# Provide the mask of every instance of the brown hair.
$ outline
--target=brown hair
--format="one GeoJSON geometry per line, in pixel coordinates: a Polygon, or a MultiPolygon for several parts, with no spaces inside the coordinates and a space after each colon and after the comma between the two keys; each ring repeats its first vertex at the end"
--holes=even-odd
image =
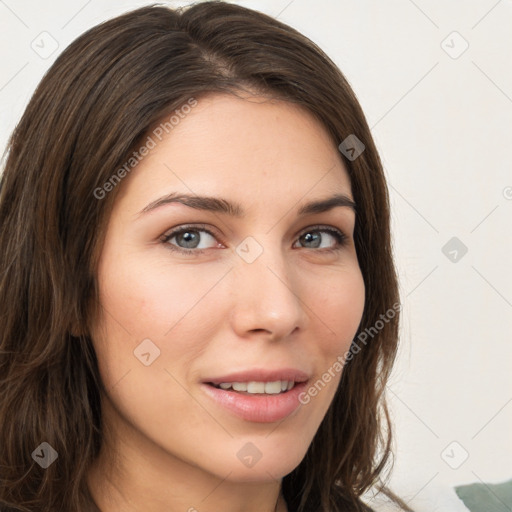
{"type": "MultiPolygon", "coordinates": [[[[99,300],[95,269],[109,216],[119,185],[101,200],[93,194],[124,164],[155,123],[188,100],[216,92],[233,93],[245,88],[299,104],[321,121],[337,146],[352,133],[365,144],[365,150],[357,159],[345,159],[357,208],[355,244],[366,288],[365,308],[358,335],[376,324],[399,299],[390,238],[388,194],[382,166],[363,113],[350,86],[335,64],[312,42],[292,28],[264,14],[235,5],[213,1],[175,10],[159,6],[142,7],[96,26],[79,37],[58,58],[41,81],[9,142],[5,169],[0,182],[0,302],[3,306],[0,322],[0,508],[15,511],[97,511],[88,490],[85,477],[102,444],[101,385],[96,356],[88,336],[99,300]],[[33,451],[44,441],[58,452],[58,461],[44,470],[32,458],[33,451]]],[[[347,364],[335,397],[304,459],[283,481],[283,492],[290,512],[367,511],[359,496],[381,480],[391,456],[391,428],[383,392],[398,346],[398,311],[347,364]]]]}

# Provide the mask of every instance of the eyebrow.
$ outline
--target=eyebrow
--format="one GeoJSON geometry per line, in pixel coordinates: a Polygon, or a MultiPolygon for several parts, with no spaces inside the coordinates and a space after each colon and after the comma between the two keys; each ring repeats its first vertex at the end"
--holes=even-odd
{"type": "MultiPolygon", "coordinates": [[[[150,203],[139,212],[138,215],[146,213],[168,204],[179,203],[195,209],[226,214],[234,217],[241,218],[246,215],[240,204],[232,202],[222,198],[207,196],[201,196],[178,193],[172,193],[163,196],[150,203]]],[[[336,194],[327,198],[309,202],[301,206],[297,212],[299,216],[322,213],[330,210],[336,207],[347,207],[356,212],[356,204],[351,198],[344,194],[336,194]]]]}

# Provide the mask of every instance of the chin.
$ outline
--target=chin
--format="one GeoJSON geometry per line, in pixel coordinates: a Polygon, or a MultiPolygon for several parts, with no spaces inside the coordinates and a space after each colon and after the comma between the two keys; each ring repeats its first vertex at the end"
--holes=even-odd
{"type": "Polygon", "coordinates": [[[219,460],[214,461],[214,472],[224,479],[229,473],[228,480],[234,482],[267,482],[274,481],[282,478],[293,471],[300,464],[304,457],[308,447],[306,445],[302,451],[298,451],[296,445],[292,451],[285,446],[274,446],[267,440],[262,439],[261,443],[248,441],[246,443],[237,441],[237,447],[234,458],[225,459],[223,463],[219,464],[219,460]],[[260,447],[256,449],[256,444],[260,447]]]}

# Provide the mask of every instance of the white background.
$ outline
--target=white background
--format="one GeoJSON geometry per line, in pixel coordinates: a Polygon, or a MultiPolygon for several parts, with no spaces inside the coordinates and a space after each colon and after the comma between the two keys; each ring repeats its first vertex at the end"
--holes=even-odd
{"type": "MultiPolygon", "coordinates": [[[[328,53],[349,80],[361,102],[384,163],[390,189],[396,257],[401,282],[403,317],[400,355],[387,392],[396,426],[396,460],[390,486],[418,511],[466,511],[452,490],[454,485],[473,482],[499,482],[512,478],[512,235],[512,1],[336,0],[256,0],[236,2],[267,13],[303,32],[328,53]],[[465,255],[455,247],[442,248],[455,236],[469,249],[465,255]],[[469,456],[457,469],[450,468],[460,463],[466,451],[469,456]]],[[[9,136],[40,79],[57,56],[78,35],[98,22],[151,2],[112,0],[68,1],[0,0],[0,146],[3,151],[9,136]],[[59,47],[45,59],[32,49],[46,37],[45,50],[51,50],[51,39],[40,33],[48,32],[59,47]]],[[[188,4],[170,1],[170,7],[188,4]]]]}

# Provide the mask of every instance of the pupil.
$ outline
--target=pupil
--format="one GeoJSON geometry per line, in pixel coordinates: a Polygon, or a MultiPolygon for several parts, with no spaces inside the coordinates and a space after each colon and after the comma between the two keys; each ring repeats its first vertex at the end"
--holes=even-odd
{"type": "Polygon", "coordinates": [[[193,248],[197,247],[198,240],[197,233],[187,231],[177,236],[182,239],[186,245],[184,246],[187,248],[193,248]],[[194,238],[195,236],[196,240],[194,241],[193,237],[194,238]]]}
{"type": "Polygon", "coordinates": [[[309,247],[318,247],[320,243],[320,238],[318,233],[314,234],[308,233],[304,235],[303,234],[303,238],[306,243],[311,241],[316,242],[315,244],[309,247]]]}

